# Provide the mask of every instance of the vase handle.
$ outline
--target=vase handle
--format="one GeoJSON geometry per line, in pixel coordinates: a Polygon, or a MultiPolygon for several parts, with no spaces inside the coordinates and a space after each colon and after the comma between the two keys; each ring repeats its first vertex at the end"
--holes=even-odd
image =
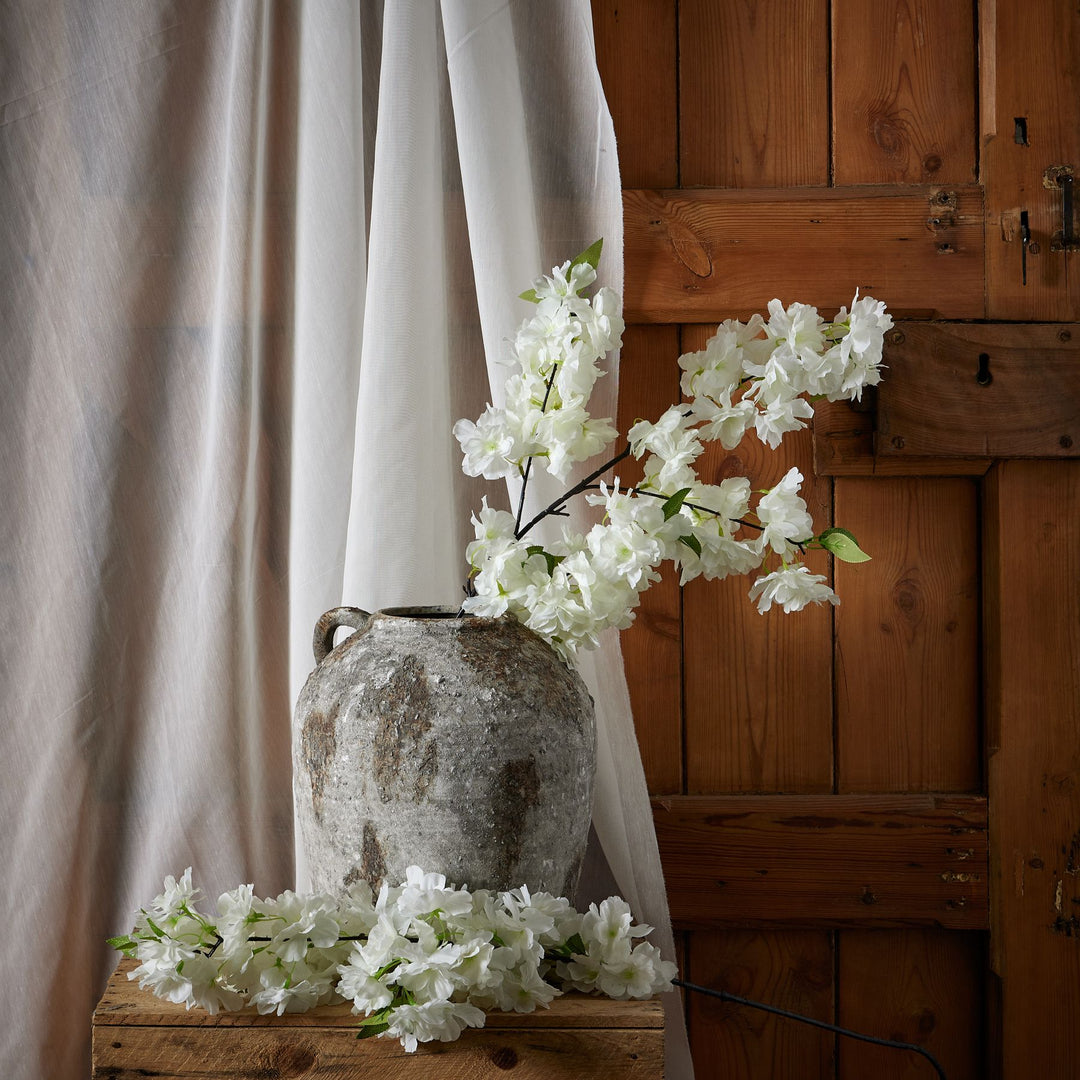
{"type": "Polygon", "coordinates": [[[328,611],[321,616],[316,624],[313,637],[313,649],[317,667],[334,648],[334,634],[339,627],[347,626],[359,631],[364,628],[372,617],[368,611],[354,607],[342,606],[328,611]]]}

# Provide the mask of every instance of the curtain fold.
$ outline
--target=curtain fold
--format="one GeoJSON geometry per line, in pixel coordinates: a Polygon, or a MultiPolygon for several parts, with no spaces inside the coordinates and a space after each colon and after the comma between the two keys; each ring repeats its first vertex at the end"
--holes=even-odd
{"type": "MultiPolygon", "coordinates": [[[[455,603],[461,592],[469,518],[485,486],[462,475],[450,425],[501,392],[506,341],[524,312],[515,297],[538,274],[604,235],[603,280],[621,290],[621,206],[614,136],[596,70],[588,2],[276,2],[11,0],[0,8],[0,565],[0,798],[4,909],[19,932],[3,942],[8,971],[26,968],[0,1037],[0,1072],[13,1080],[68,1080],[89,1072],[89,1015],[115,959],[103,939],[129,928],[132,912],[189,863],[211,897],[243,880],[270,894],[305,880],[303,853],[293,851],[290,754],[291,705],[312,665],[311,632],[319,613],[337,604],[455,603]]],[[[597,702],[601,737],[593,881],[610,872],[618,888],[671,947],[663,885],[616,637],[581,665],[597,702]]],[[[668,1076],[691,1075],[676,1007],[668,1076]]],[[[598,386],[596,412],[615,415],[616,373],[598,386]]]]}

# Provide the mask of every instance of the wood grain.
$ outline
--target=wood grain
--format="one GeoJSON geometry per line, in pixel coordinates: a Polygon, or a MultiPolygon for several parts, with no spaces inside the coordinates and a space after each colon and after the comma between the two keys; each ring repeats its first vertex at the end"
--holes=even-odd
{"type": "Polygon", "coordinates": [[[1080,965],[1080,690],[1080,462],[1002,462],[988,476],[984,515],[986,566],[984,583],[987,635],[990,834],[991,838],[992,964],[1001,981],[1001,1053],[1003,1077],[1073,1075],[1080,1071],[1080,1025],[1076,1024],[1080,965]]]}
{"type": "MultiPolygon", "coordinates": [[[[683,769],[681,597],[677,573],[669,563],[663,568],[663,580],[644,593],[633,624],[619,634],[638,742],[649,790],[653,794],[677,793],[683,791],[683,769]]],[[[679,332],[676,326],[629,326],[624,334],[619,377],[618,427],[623,434],[640,418],[657,419],[679,396],[679,332]]],[[[641,477],[641,463],[632,458],[620,464],[619,473],[625,484],[637,483],[641,477]]]]}
{"type": "Polygon", "coordinates": [[[967,324],[902,322],[889,335],[888,372],[878,388],[875,448],[878,456],[996,457],[1000,458],[1080,456],[1080,328],[1065,324],[967,324]],[[981,366],[991,379],[984,385],[976,379],[981,366]]]}
{"type": "Polygon", "coordinates": [[[976,489],[973,481],[964,479],[850,479],[837,479],[835,497],[836,521],[853,532],[873,561],[855,565],[838,563],[835,569],[841,604],[836,612],[837,778],[839,791],[975,791],[980,787],[979,696],[979,611],[976,489]]]}
{"type": "Polygon", "coordinates": [[[343,1029],[297,1028],[143,1028],[95,1029],[93,1080],[137,1080],[151,1075],[159,1080],[231,1080],[244,1077],[303,1077],[309,1080],[427,1080],[436,1075],[442,1080],[495,1080],[513,1068],[516,1080],[579,1080],[583,1074],[600,1080],[659,1080],[663,1075],[663,1043],[661,1031],[546,1029],[542,1034],[520,1029],[465,1031],[456,1043],[425,1043],[410,1055],[393,1039],[374,1039],[358,1042],[354,1032],[343,1029]]]}
{"type": "MultiPolygon", "coordinates": [[[[981,1029],[984,1007],[982,986],[986,967],[986,934],[911,928],[904,931],[842,931],[838,936],[838,1023],[866,1033],[923,1046],[939,1060],[950,1080],[985,1080],[983,1048],[974,1034],[981,1029]]],[[[839,1080],[916,1080],[932,1075],[929,1065],[915,1053],[901,1053],[842,1038],[839,1042],[839,1080]]]]}
{"type": "Polygon", "coordinates": [[[970,0],[834,0],[832,7],[832,86],[834,183],[924,183],[971,184],[976,178],[975,89],[976,85],[975,26],[970,0]]]}
{"type": "MultiPolygon", "coordinates": [[[[832,745],[831,612],[817,605],[791,616],[775,610],[761,616],[747,595],[751,579],[738,577],[709,582],[697,578],[683,589],[684,621],[684,683],[687,791],[692,794],[746,791],[829,791],[832,787],[832,745]]],[[[803,496],[816,523],[825,528],[830,516],[830,482],[812,476],[810,432],[788,435],[779,450],[772,452],[751,435],[729,454],[717,443],[710,444],[698,462],[698,473],[707,484],[732,476],[749,476],[753,490],[771,487],[794,465],[804,474],[803,496]]],[[[683,347],[686,352],[703,348],[712,326],[684,327],[683,347]]],[[[806,560],[815,573],[829,573],[828,558],[818,551],[806,560]]]]}
{"type": "Polygon", "coordinates": [[[837,796],[827,795],[755,796],[689,796],[654,800],[654,815],[673,921],[684,928],[748,927],[935,926],[983,929],[988,923],[986,800],[980,796],[886,795],[837,796]]]}
{"type": "Polygon", "coordinates": [[[875,449],[876,419],[876,392],[864,391],[863,404],[821,401],[816,403],[813,421],[813,466],[816,474],[824,476],[980,476],[986,473],[993,461],[989,458],[950,457],[941,458],[908,454],[878,454],[875,449]]]}
{"type": "MultiPolygon", "coordinates": [[[[735,931],[722,934],[703,932],[693,934],[689,967],[690,981],[832,1022],[834,988],[831,934],[824,932],[802,931],[770,932],[735,931]]],[[[688,1019],[698,1080],[830,1080],[834,1077],[833,1035],[742,1006],[695,994],[688,995],[688,1019]]]]}
{"type": "MultiPolygon", "coordinates": [[[[993,114],[981,159],[986,192],[988,318],[1015,320],[1074,321],[1080,319],[1080,252],[1052,251],[1054,235],[1062,229],[1061,189],[1044,187],[1044,174],[1051,165],[1068,165],[1080,171],[1080,68],[1075,61],[1080,52],[1080,14],[1075,5],[1053,0],[999,0],[979,5],[985,54],[993,73],[993,114]],[[1020,213],[1028,212],[1032,243],[1028,250],[1026,285],[1022,280],[1020,213]],[[1016,142],[1015,122],[1018,117],[1026,121],[1027,143],[1016,142]]],[[[1080,200],[1074,198],[1074,236],[1080,200]]]]}
{"type": "Polygon", "coordinates": [[[618,141],[619,167],[624,187],[670,187],[678,185],[677,132],[676,4],[667,0],[591,0],[598,67],[618,141]]]}
{"type": "Polygon", "coordinates": [[[626,260],[625,317],[632,322],[708,322],[763,310],[771,298],[798,299],[832,311],[850,303],[856,289],[886,302],[895,317],[982,318],[984,313],[982,191],[975,188],[885,187],[795,188],[783,190],[624,191],[625,256],[626,260]]]}
{"type": "Polygon", "coordinates": [[[679,93],[681,186],[750,187],[827,184],[829,177],[827,0],[779,0],[764,4],[749,0],[681,0],[679,7],[679,93]]]}
{"type": "Polygon", "coordinates": [[[591,1077],[652,1079],[662,1077],[664,1015],[660,999],[626,1002],[577,994],[555,998],[550,1007],[530,1014],[488,1012],[484,1029],[466,1031],[458,1042],[425,1044],[410,1055],[393,1039],[356,1040],[357,1019],[347,1002],[278,1017],[260,1015],[252,1009],[211,1015],[159,999],[126,979],[135,962],[123,959],[112,977],[94,1015],[93,1060],[95,1080],[156,1076],[169,1080],[229,1078],[247,1076],[309,1077],[313,1080],[340,1080],[363,1077],[416,1080],[437,1074],[450,1080],[497,1077],[513,1067],[516,1076],[538,1080],[553,1077],[578,1078],[585,1069],[591,1077]]]}
{"type": "MultiPolygon", "coordinates": [[[[282,1016],[260,1014],[253,1008],[219,1013],[215,1017],[200,1009],[187,1010],[184,1006],[157,997],[127,977],[137,965],[135,959],[121,958],[94,1013],[94,1025],[155,1026],[326,1027],[341,1027],[355,1030],[358,1019],[349,1002],[339,1002],[299,1013],[287,1013],[282,1016]]],[[[486,1013],[486,1028],[525,1027],[536,1029],[548,1027],[663,1028],[663,1006],[658,999],[618,1001],[602,996],[569,993],[553,999],[549,1007],[529,1014],[495,1011],[486,1013]]]]}

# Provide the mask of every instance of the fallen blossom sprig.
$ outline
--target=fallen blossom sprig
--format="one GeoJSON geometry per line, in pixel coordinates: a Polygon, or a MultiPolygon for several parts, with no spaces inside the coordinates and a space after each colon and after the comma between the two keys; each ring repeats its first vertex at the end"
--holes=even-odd
{"type": "Polygon", "coordinates": [[[808,549],[822,549],[847,562],[867,561],[852,533],[834,526],[817,533],[800,491],[804,476],[794,467],[771,490],[752,492],[747,477],[731,477],[716,485],[702,483],[693,465],[711,440],[733,450],[749,432],[774,450],[786,433],[804,428],[814,409],[808,397],[850,401],[880,381],[884,333],[893,325],[883,303],[859,295],[828,322],[811,305],[770,301],[768,319],[725,320],[702,350],[680,356],[682,403],[670,406],[656,422],[640,420],[628,430],[626,446],[524,523],[525,492],[536,462],[563,482],[574,465],[602,454],[619,436],[611,419],[594,419],[586,409],[606,354],[620,345],[624,327],[617,294],[602,286],[589,298],[583,292],[595,283],[602,240],[556,269],[520,296],[537,307],[519,328],[511,348],[515,369],[506,381],[503,407],[488,405],[477,421],[459,420],[454,427],[467,475],[520,481],[516,514],[482,505],[466,555],[471,570],[462,611],[491,618],[509,614],[535,631],[568,660],[579,648],[596,648],[601,630],[629,626],[643,591],[660,579],[659,566],[669,560],[679,568],[681,583],[760,571],[749,592],[762,614],[776,604],[788,613],[812,603],[840,603],[823,575],[813,574],[799,560],[808,549]],[[544,518],[566,516],[568,501],[579,494],[603,509],[603,519],[583,535],[565,526],[557,539],[541,545],[528,535],[544,518]],[[644,479],[634,487],[598,480],[629,455],[643,460],[644,479]]]}
{"type": "Polygon", "coordinates": [[[653,928],[634,924],[627,902],[614,896],[580,913],[564,898],[522,887],[497,893],[448,885],[444,876],[412,866],[399,886],[383,883],[376,897],[364,882],[353,886],[342,898],[284,892],[274,899],[258,899],[249,884],[222,894],[214,919],[201,912],[189,867],[180,878],[166,877],[162,894],[138,914],[131,934],[109,939],[109,945],[140,962],[127,976],[163,999],[214,1013],[253,1006],[262,1014],[304,1011],[332,1001],[349,1000],[360,1019],[358,1037],[396,1037],[410,1053],[420,1042],[456,1040],[466,1027],[483,1027],[486,1009],[529,1012],[569,990],[605,994],[616,999],[643,998],[669,990],[677,969],[643,939],[653,928]]]}

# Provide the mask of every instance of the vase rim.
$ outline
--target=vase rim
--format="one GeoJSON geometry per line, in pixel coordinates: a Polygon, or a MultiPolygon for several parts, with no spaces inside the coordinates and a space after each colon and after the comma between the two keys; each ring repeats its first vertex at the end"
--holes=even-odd
{"type": "Polygon", "coordinates": [[[383,608],[377,610],[372,614],[394,619],[403,618],[441,620],[458,620],[472,619],[476,617],[462,612],[460,608],[440,605],[405,605],[383,608]]]}

